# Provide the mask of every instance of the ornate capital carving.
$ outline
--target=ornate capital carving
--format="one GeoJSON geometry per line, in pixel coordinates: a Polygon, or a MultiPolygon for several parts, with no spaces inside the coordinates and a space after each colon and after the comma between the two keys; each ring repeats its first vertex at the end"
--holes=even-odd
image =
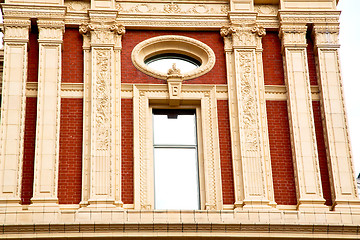
{"type": "Polygon", "coordinates": [[[283,47],[288,46],[295,46],[293,45],[302,46],[306,46],[306,36],[307,26],[305,25],[281,25],[280,30],[280,36],[282,39],[282,43],[283,47]]]}
{"type": "Polygon", "coordinates": [[[4,41],[20,41],[24,42],[24,41],[28,42],[28,37],[29,31],[31,24],[30,20],[21,20],[5,19],[4,22],[3,27],[4,37],[4,41]]]}
{"type": "Polygon", "coordinates": [[[223,27],[220,29],[220,33],[223,38],[224,36],[225,44],[225,49],[228,49],[232,47],[230,46],[237,47],[245,47],[243,46],[249,47],[253,46],[254,47],[261,47],[261,37],[265,36],[266,34],[265,29],[262,27],[256,26],[252,27],[245,25],[240,26],[242,27],[229,26],[223,27]]]}
{"type": "Polygon", "coordinates": [[[62,42],[63,36],[63,34],[65,30],[65,22],[62,20],[43,20],[39,19],[37,22],[39,30],[39,41],[52,42],[62,42]]]}
{"type": "Polygon", "coordinates": [[[111,22],[100,22],[82,23],[79,28],[79,32],[84,35],[91,33],[91,43],[96,45],[100,45],[104,44],[106,45],[111,44],[116,44],[116,43],[118,39],[116,38],[120,37],[125,34],[125,27],[121,24],[119,22],[113,21],[111,22]]]}
{"type": "Polygon", "coordinates": [[[339,45],[339,41],[338,37],[339,33],[339,26],[337,25],[315,25],[313,29],[313,34],[315,37],[315,43],[317,47],[322,46],[333,46],[338,47],[339,45]]]}

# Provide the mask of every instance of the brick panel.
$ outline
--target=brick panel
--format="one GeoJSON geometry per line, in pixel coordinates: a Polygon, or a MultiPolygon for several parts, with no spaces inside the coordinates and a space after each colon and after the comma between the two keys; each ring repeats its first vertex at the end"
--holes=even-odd
{"type": "Polygon", "coordinates": [[[63,39],[62,63],[62,82],[75,83],[83,83],[83,53],[82,46],[83,42],[82,35],[80,34],[78,29],[66,28],[63,39]]]}
{"type": "Polygon", "coordinates": [[[267,110],[268,128],[269,136],[271,160],[273,180],[275,200],[278,205],[296,205],[297,203],[296,191],[291,147],[290,132],[287,107],[287,101],[266,101],[267,110]]]}
{"type": "Polygon", "coordinates": [[[313,85],[318,85],[316,69],[315,57],[314,50],[314,45],[312,40],[308,35],[307,38],[307,52],[308,64],[310,79],[310,84],[313,85]]]}
{"type": "Polygon", "coordinates": [[[221,173],[222,178],[222,182],[223,204],[234,204],[235,200],[234,193],[234,186],[233,171],[232,162],[231,143],[230,128],[229,115],[228,100],[217,100],[218,118],[219,137],[220,149],[221,173]]]}
{"type": "Polygon", "coordinates": [[[60,133],[59,166],[58,191],[59,204],[78,204],[81,200],[82,178],[82,151],[83,129],[83,99],[62,98],[61,101],[60,133]]]}
{"type": "Polygon", "coordinates": [[[321,112],[320,102],[318,101],[313,101],[312,103],[313,107],[314,119],[316,136],[318,152],[320,170],[322,186],[323,194],[323,196],[326,201],[325,205],[332,206],[331,190],[330,183],[328,167],[327,160],[325,142],[322,123],[321,112]]]}
{"type": "Polygon", "coordinates": [[[38,80],[38,71],[39,51],[39,47],[37,39],[38,37],[38,30],[36,26],[32,24],[31,28],[31,32],[29,33],[28,58],[28,74],[27,81],[30,82],[37,82],[38,80]]]}
{"type": "Polygon", "coordinates": [[[264,79],[265,85],[285,85],[284,78],[284,74],[283,61],[281,51],[281,42],[278,36],[278,32],[273,32],[269,31],[262,39],[263,51],[263,61],[264,79]]]}
{"type": "Polygon", "coordinates": [[[179,31],[145,31],[127,30],[127,33],[124,35],[122,43],[123,45],[121,57],[122,67],[122,83],[142,83],[165,84],[167,80],[162,80],[149,76],[135,68],[131,60],[131,53],[134,47],[139,43],[147,39],[158,36],[167,35],[180,35],[196,39],[208,45],[214,52],[216,56],[216,62],[214,67],[211,71],[204,75],[194,79],[184,81],[185,84],[227,84],[226,71],[226,65],[224,51],[223,40],[218,31],[214,32],[193,32],[185,31],[187,32],[179,31]]]}
{"type": "Polygon", "coordinates": [[[121,134],[122,134],[122,138],[121,142],[122,146],[121,154],[122,158],[121,166],[122,166],[121,173],[122,179],[121,177],[122,185],[122,200],[124,204],[134,204],[133,193],[134,189],[133,188],[133,183],[134,185],[133,178],[133,147],[133,99],[122,99],[121,112],[121,125],[122,129],[121,134]]]}
{"type": "Polygon", "coordinates": [[[35,146],[36,129],[37,107],[37,98],[32,98],[28,97],[26,100],[26,106],[24,141],[23,167],[22,180],[21,198],[22,204],[30,204],[30,200],[33,195],[33,190],[34,168],[35,146]]]}

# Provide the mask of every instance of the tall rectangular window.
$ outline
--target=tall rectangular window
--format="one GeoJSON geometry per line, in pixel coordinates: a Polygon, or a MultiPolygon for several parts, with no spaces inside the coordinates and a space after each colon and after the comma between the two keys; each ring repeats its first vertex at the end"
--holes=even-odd
{"type": "Polygon", "coordinates": [[[196,119],[195,110],[185,110],[177,109],[173,110],[153,109],[153,121],[154,137],[153,141],[154,145],[154,171],[155,201],[155,209],[178,209],[195,210],[200,209],[199,184],[198,161],[196,119]]]}

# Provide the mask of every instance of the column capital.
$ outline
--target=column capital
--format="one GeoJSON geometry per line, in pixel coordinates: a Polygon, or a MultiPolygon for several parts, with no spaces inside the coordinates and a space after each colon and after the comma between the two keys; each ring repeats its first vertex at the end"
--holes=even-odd
{"type": "Polygon", "coordinates": [[[282,40],[282,47],[306,47],[307,45],[306,37],[307,27],[305,24],[296,24],[298,25],[290,24],[281,24],[280,29],[280,31],[279,35],[282,40]]]}
{"type": "Polygon", "coordinates": [[[4,19],[3,27],[4,29],[4,41],[7,42],[28,42],[29,34],[31,23],[30,19],[25,18],[23,19],[4,19]]]}
{"type": "Polygon", "coordinates": [[[312,33],[314,37],[315,41],[315,47],[320,48],[318,47],[325,48],[339,48],[340,46],[338,37],[339,33],[339,28],[340,30],[339,24],[327,25],[329,24],[314,24],[313,31],[312,33]]]}
{"type": "Polygon", "coordinates": [[[84,35],[86,35],[90,37],[90,41],[92,46],[107,46],[120,45],[121,47],[121,38],[125,33],[125,27],[119,22],[114,20],[114,21],[105,22],[101,22],[93,21],[81,24],[79,28],[79,32],[84,35]]]}
{"type": "Polygon", "coordinates": [[[264,28],[256,25],[245,25],[245,24],[241,26],[232,25],[228,26],[225,26],[220,29],[220,33],[223,38],[224,36],[225,44],[225,50],[227,49],[231,49],[232,47],[237,48],[254,48],[261,47],[261,37],[265,36],[266,32],[264,28]]]}
{"type": "Polygon", "coordinates": [[[49,19],[38,19],[37,22],[39,30],[39,43],[44,42],[58,43],[62,43],[63,38],[63,34],[65,30],[65,22],[61,19],[55,19],[57,20],[49,19]]]}

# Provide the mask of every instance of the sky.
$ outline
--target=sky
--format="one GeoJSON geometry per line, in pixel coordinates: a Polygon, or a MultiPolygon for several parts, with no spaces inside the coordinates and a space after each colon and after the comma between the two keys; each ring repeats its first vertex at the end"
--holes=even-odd
{"type": "Polygon", "coordinates": [[[359,72],[360,68],[360,33],[358,25],[360,24],[360,16],[359,12],[360,8],[360,0],[340,0],[338,4],[338,10],[342,11],[340,18],[340,35],[339,37],[341,46],[340,49],[340,60],[344,92],[345,104],[347,112],[350,137],[352,147],[353,159],[355,167],[355,171],[357,175],[360,173],[360,101],[360,76],[359,72]]]}
{"type": "MultiPolygon", "coordinates": [[[[360,66],[360,33],[358,25],[360,24],[360,16],[359,12],[360,6],[360,0],[340,0],[338,4],[338,10],[342,11],[340,18],[340,35],[339,37],[341,46],[340,49],[340,61],[341,65],[344,94],[345,104],[347,112],[349,132],[352,148],[352,154],[355,167],[355,172],[357,176],[360,172],[360,97],[360,72],[359,74],[360,66]]],[[[2,48],[2,33],[0,33],[0,48],[2,48]]],[[[2,22],[2,17],[0,12],[0,22],[2,22]]]]}

